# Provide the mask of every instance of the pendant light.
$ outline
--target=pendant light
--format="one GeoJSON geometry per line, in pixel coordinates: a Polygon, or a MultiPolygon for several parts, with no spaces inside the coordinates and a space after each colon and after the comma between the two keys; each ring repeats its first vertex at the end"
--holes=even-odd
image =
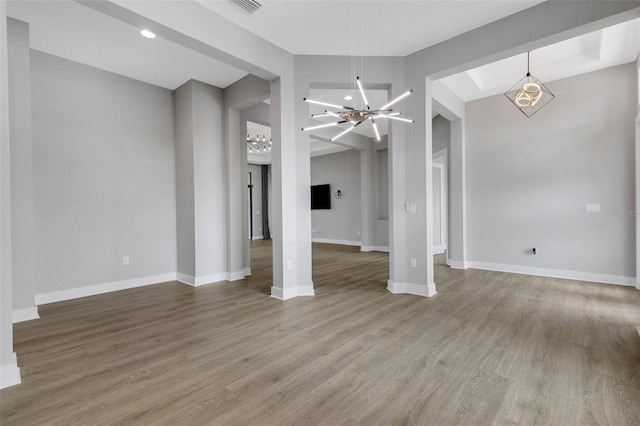
{"type": "Polygon", "coordinates": [[[531,74],[529,69],[530,57],[530,52],[527,52],[527,74],[508,91],[504,94],[525,116],[530,117],[536,113],[555,98],[552,92],[538,79],[531,74]]]}

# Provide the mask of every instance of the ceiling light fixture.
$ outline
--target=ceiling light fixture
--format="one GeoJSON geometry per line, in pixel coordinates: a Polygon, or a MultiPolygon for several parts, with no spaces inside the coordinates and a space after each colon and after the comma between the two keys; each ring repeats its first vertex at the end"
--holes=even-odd
{"type": "Polygon", "coordinates": [[[530,73],[529,68],[529,64],[530,52],[527,52],[527,74],[508,91],[504,95],[524,114],[528,117],[532,116],[555,98],[552,92],[539,80],[530,73]]]}
{"type": "MultiPolygon", "coordinates": [[[[410,95],[412,90],[407,91],[382,107],[378,109],[371,109],[368,103],[364,89],[359,78],[360,77],[356,77],[356,83],[366,109],[360,109],[353,107],[336,105],[313,100],[305,98],[303,100],[310,103],[326,106],[337,109],[337,112],[326,110],[325,114],[336,118],[340,121],[310,127],[302,128],[303,132],[328,127],[335,126],[349,122],[351,126],[334,137],[330,139],[331,142],[336,140],[352,130],[356,127],[367,121],[371,120],[377,141],[381,140],[375,119],[392,119],[412,123],[415,121],[397,116],[401,113],[388,108],[391,106],[410,95]]],[[[311,117],[326,116],[324,115],[312,114],[311,117]]]]}
{"type": "Polygon", "coordinates": [[[247,148],[248,153],[263,153],[270,152],[272,143],[271,138],[268,142],[265,135],[261,138],[257,134],[255,139],[251,138],[249,134],[247,134],[246,142],[247,148]]]}
{"type": "Polygon", "coordinates": [[[147,38],[152,39],[156,37],[156,34],[146,29],[144,29],[140,31],[141,35],[147,38]]]}

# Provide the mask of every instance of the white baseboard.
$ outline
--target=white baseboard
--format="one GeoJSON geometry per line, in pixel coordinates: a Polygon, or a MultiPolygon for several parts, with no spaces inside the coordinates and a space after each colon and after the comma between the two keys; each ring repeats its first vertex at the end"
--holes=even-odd
{"type": "Polygon", "coordinates": [[[193,286],[195,285],[195,278],[192,276],[178,272],[176,274],[176,280],[182,283],[187,284],[193,286]]]}
{"type": "Polygon", "coordinates": [[[468,266],[468,262],[463,261],[459,261],[448,259],[447,258],[448,263],[447,264],[453,269],[466,269],[470,266],[468,266]]]}
{"type": "Polygon", "coordinates": [[[364,252],[378,251],[381,252],[389,252],[389,247],[385,246],[361,246],[361,251],[364,252]]]}
{"type": "Polygon", "coordinates": [[[625,276],[572,271],[516,265],[499,264],[483,262],[469,261],[467,267],[478,269],[527,275],[532,275],[573,280],[593,282],[626,286],[636,286],[636,278],[625,276]]]}
{"type": "Polygon", "coordinates": [[[12,320],[14,324],[16,323],[39,319],[39,315],[37,306],[33,307],[13,310],[12,315],[12,320]]]}
{"type": "Polygon", "coordinates": [[[321,238],[312,237],[312,242],[318,243],[335,244],[342,245],[355,246],[359,246],[362,244],[358,241],[354,241],[344,240],[333,239],[321,238]]]}
{"type": "Polygon", "coordinates": [[[243,275],[246,276],[250,276],[252,275],[250,266],[249,268],[244,268],[243,271],[243,275]]]}
{"type": "Polygon", "coordinates": [[[12,355],[12,358],[9,363],[4,364],[0,366],[0,389],[2,389],[22,383],[21,382],[21,378],[20,369],[17,364],[17,359],[15,351],[12,355]]]}
{"type": "Polygon", "coordinates": [[[289,287],[284,289],[277,287],[271,287],[271,293],[270,297],[277,299],[282,301],[297,297],[304,296],[314,296],[315,294],[313,286],[313,282],[311,285],[303,286],[289,287]]]}
{"type": "Polygon", "coordinates": [[[245,276],[243,270],[241,270],[239,271],[231,272],[227,273],[227,281],[235,281],[239,280],[244,279],[245,276]]]}
{"type": "Polygon", "coordinates": [[[216,283],[223,281],[227,281],[230,276],[230,273],[221,273],[204,276],[196,277],[181,273],[177,273],[177,281],[196,287],[209,284],[216,283]]]}
{"type": "Polygon", "coordinates": [[[264,239],[264,236],[262,235],[258,235],[260,236],[254,236],[253,235],[252,240],[260,240],[264,239]]]}
{"type": "Polygon", "coordinates": [[[150,276],[90,286],[40,294],[35,295],[35,300],[37,305],[52,303],[85,297],[134,288],[176,280],[176,273],[168,273],[164,274],[150,276]]]}
{"type": "Polygon", "coordinates": [[[431,297],[437,294],[436,287],[435,283],[427,285],[416,284],[410,283],[399,283],[388,280],[387,290],[394,294],[409,294],[426,297],[431,297]]]}

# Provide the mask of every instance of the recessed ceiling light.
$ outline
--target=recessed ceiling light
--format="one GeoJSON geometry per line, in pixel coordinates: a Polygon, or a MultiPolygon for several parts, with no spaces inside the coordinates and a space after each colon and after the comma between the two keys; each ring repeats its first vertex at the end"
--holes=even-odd
{"type": "Polygon", "coordinates": [[[344,98],[344,100],[349,101],[353,99],[351,95],[346,95],[344,98]]]}
{"type": "Polygon", "coordinates": [[[148,30],[144,29],[140,31],[141,35],[147,38],[152,39],[156,37],[156,34],[148,30]]]}

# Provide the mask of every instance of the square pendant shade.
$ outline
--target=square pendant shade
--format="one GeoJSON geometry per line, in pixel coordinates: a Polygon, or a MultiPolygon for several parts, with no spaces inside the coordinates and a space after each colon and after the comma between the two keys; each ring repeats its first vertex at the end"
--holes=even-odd
{"type": "Polygon", "coordinates": [[[520,111],[528,117],[532,116],[555,98],[552,92],[539,80],[531,74],[527,74],[508,91],[504,94],[520,111]]]}

